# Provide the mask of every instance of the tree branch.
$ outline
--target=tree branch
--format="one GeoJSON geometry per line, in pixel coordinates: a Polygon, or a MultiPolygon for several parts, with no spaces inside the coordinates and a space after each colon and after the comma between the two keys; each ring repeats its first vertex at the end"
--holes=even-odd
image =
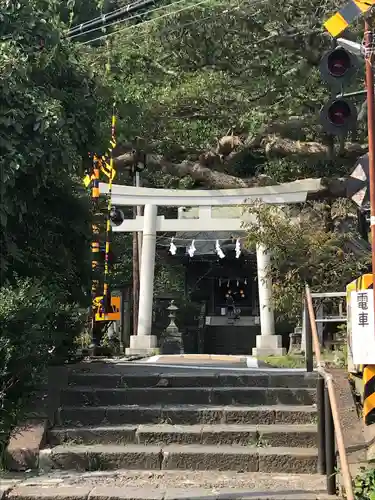
{"type": "MultiPolygon", "coordinates": [[[[147,169],[153,171],[162,171],[181,178],[190,175],[195,181],[199,182],[212,189],[230,189],[261,186],[274,184],[269,177],[262,175],[256,177],[244,179],[211,169],[202,165],[197,162],[191,162],[185,161],[178,164],[166,161],[161,155],[147,155],[147,169]]],[[[346,197],[346,178],[337,178],[335,179],[321,179],[321,188],[318,192],[310,194],[309,199],[313,200],[332,199],[342,198],[346,197]]],[[[134,155],[130,153],[116,157],[115,164],[116,168],[129,168],[133,165],[134,159],[134,155]]]]}
{"type": "MultiPolygon", "coordinates": [[[[146,160],[147,169],[153,171],[162,171],[181,178],[190,175],[194,180],[212,188],[219,189],[242,187],[248,187],[256,184],[256,180],[247,180],[208,168],[202,165],[198,162],[194,162],[184,161],[180,163],[174,163],[167,161],[162,155],[149,154],[146,160]]],[[[131,168],[134,164],[135,157],[134,153],[130,152],[122,155],[115,159],[115,168],[131,168]]]]}
{"type": "MultiPolygon", "coordinates": [[[[255,136],[248,136],[240,146],[221,162],[219,155],[212,155],[212,165],[207,166],[196,160],[194,161],[185,160],[181,162],[172,162],[161,155],[152,153],[146,154],[145,161],[148,170],[157,171],[162,171],[181,178],[189,176],[194,180],[212,189],[240,188],[272,183],[272,179],[265,176],[244,179],[226,173],[234,163],[238,162],[250,154],[261,151],[268,157],[278,157],[303,158],[315,162],[323,159],[330,159],[331,148],[327,145],[319,142],[305,142],[286,138],[271,132],[286,133],[297,126],[301,128],[305,122],[299,117],[293,117],[284,123],[272,124],[266,127],[255,136]]],[[[345,197],[345,179],[327,180],[323,182],[321,192],[315,195],[319,198],[324,197],[330,198],[345,197]]],[[[367,152],[367,145],[356,143],[346,143],[340,157],[354,161],[361,155],[367,152]]],[[[115,158],[115,164],[116,168],[124,169],[131,168],[137,160],[137,152],[129,151],[115,158]]]]}
{"type": "MultiPolygon", "coordinates": [[[[274,156],[289,157],[305,157],[315,161],[320,159],[329,158],[329,146],[318,142],[308,142],[294,141],[289,139],[276,136],[268,136],[263,139],[261,144],[264,148],[265,152],[268,157],[274,156]]],[[[355,159],[367,151],[368,146],[366,145],[355,143],[347,143],[340,157],[356,160],[355,159]]]]}
{"type": "MultiPolygon", "coordinates": [[[[244,179],[211,169],[202,165],[197,162],[184,161],[180,163],[174,163],[166,161],[161,155],[147,155],[147,169],[153,171],[162,171],[181,178],[190,175],[195,181],[199,182],[212,189],[225,189],[251,187],[274,184],[270,178],[263,175],[256,177],[244,179]]],[[[311,195],[310,198],[315,200],[324,199],[333,199],[346,197],[346,178],[337,178],[335,179],[322,179],[320,191],[311,195]]],[[[116,168],[131,168],[134,162],[134,156],[131,152],[116,158],[115,163],[116,168]]]]}

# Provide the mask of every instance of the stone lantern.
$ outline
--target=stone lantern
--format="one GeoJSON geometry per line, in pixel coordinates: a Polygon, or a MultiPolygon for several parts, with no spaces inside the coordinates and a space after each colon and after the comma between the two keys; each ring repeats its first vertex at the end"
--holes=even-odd
{"type": "Polygon", "coordinates": [[[182,335],[177,326],[175,322],[177,312],[179,308],[174,304],[174,300],[171,300],[170,304],[167,309],[169,312],[169,316],[170,322],[168,326],[164,332],[162,336],[161,343],[161,354],[184,354],[184,349],[183,344],[182,335]]]}
{"type": "Polygon", "coordinates": [[[302,327],[297,326],[292,333],[289,334],[290,342],[289,347],[288,354],[301,354],[302,350],[302,327]]]}

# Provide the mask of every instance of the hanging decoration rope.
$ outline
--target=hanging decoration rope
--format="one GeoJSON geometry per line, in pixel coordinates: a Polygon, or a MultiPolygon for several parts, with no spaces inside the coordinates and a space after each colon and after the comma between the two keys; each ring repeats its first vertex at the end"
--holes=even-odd
{"type": "MultiPolygon", "coordinates": [[[[236,237],[230,236],[232,237],[219,240],[219,241],[226,242],[232,241],[230,242],[234,243],[237,241],[241,242],[242,240],[246,240],[247,236],[234,236],[236,237]]],[[[171,238],[175,244],[178,242],[191,242],[193,238],[185,238],[175,236],[171,238]]],[[[219,239],[215,238],[214,239],[206,238],[194,238],[194,242],[205,242],[203,243],[211,242],[215,243],[219,239]]],[[[159,241],[165,241],[166,237],[164,236],[158,236],[157,239],[159,241]]]]}
{"type": "MultiPolygon", "coordinates": [[[[215,240],[207,239],[194,239],[192,240],[185,238],[180,238],[172,237],[170,241],[169,249],[168,250],[171,255],[176,255],[177,251],[176,241],[186,242],[191,241],[191,242],[187,249],[187,252],[192,259],[197,251],[195,244],[197,242],[205,242],[203,243],[211,242],[215,242],[215,251],[221,260],[226,256],[222,249],[220,244],[220,240],[216,239],[215,240]]],[[[242,238],[237,237],[235,245],[235,253],[236,259],[239,259],[242,253],[241,240],[242,238]]],[[[234,239],[235,238],[231,237],[232,242],[234,243],[234,239]]],[[[164,241],[164,236],[159,239],[164,241]]],[[[229,240],[223,240],[227,242],[229,240]]]]}

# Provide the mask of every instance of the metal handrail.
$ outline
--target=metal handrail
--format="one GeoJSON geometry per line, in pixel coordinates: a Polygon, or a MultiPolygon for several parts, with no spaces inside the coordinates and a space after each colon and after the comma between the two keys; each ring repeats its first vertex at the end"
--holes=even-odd
{"type": "Polygon", "coordinates": [[[321,351],[317,329],[311,291],[308,285],[306,285],[306,303],[308,311],[309,321],[311,330],[312,342],[316,360],[317,371],[325,381],[329,398],[333,421],[342,474],[346,493],[347,500],[355,500],[353,489],[352,480],[345,448],[344,439],[341,425],[333,380],[332,375],[325,370],[324,363],[321,358],[321,351]]]}

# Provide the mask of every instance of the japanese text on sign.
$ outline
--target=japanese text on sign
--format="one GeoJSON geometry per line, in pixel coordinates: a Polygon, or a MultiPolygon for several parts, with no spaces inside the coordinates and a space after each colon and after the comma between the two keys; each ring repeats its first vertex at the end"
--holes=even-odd
{"type": "Polygon", "coordinates": [[[375,335],[374,318],[373,295],[373,290],[368,289],[355,292],[351,292],[351,341],[353,361],[354,364],[375,364],[375,335]]]}

